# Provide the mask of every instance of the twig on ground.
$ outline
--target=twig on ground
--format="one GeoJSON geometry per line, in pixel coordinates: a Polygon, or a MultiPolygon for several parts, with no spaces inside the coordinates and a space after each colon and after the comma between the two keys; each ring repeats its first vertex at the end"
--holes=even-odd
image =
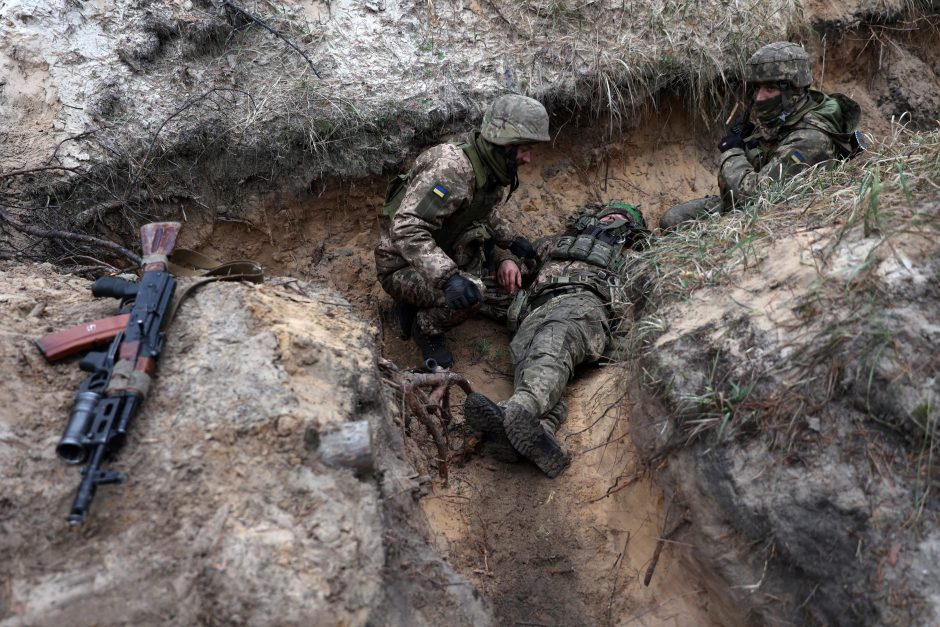
{"type": "Polygon", "coordinates": [[[126,203],[122,200],[113,200],[94,205],[94,206],[81,211],[75,216],[74,223],[79,227],[85,227],[91,222],[96,219],[100,219],[101,215],[109,213],[124,207],[126,203]]]}
{"type": "Polygon", "coordinates": [[[649,586],[656,566],[658,562],[665,544],[681,529],[690,522],[687,518],[683,517],[668,531],[664,531],[658,540],[650,563],[645,574],[644,581],[644,586],[649,586]]]}
{"type": "Polygon", "coordinates": [[[617,581],[619,573],[619,568],[622,564],[628,546],[631,538],[631,533],[627,531],[623,549],[618,555],[614,563],[611,568],[612,576],[611,592],[608,603],[607,614],[608,622],[613,624],[612,617],[612,607],[617,588],[617,581]]]}
{"type": "Polygon", "coordinates": [[[617,486],[622,476],[618,477],[614,484],[608,488],[604,494],[584,502],[584,504],[591,504],[597,502],[631,486],[635,484],[640,478],[640,474],[636,474],[621,485],[617,486]]]}
{"type": "Polygon", "coordinates": [[[76,168],[61,166],[41,166],[43,167],[38,167],[20,170],[5,172],[0,173],[0,180],[17,176],[21,176],[49,170],[60,170],[74,172],[79,169],[76,168]]]}

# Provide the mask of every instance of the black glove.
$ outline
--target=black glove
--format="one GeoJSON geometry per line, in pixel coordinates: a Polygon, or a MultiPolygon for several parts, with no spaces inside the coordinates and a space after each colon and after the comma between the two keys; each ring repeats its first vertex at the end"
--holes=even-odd
{"type": "Polygon", "coordinates": [[[741,115],[730,125],[728,131],[719,144],[719,150],[722,152],[734,148],[740,148],[746,150],[756,146],[756,141],[746,142],[744,138],[751,136],[755,130],[755,125],[741,115]]]}
{"type": "Polygon", "coordinates": [[[720,152],[724,152],[733,148],[738,148],[745,149],[745,142],[741,134],[737,133],[734,129],[730,129],[721,140],[718,147],[720,152]]]}
{"type": "Polygon", "coordinates": [[[452,309],[465,309],[474,306],[482,300],[482,294],[474,282],[459,274],[455,274],[448,279],[443,290],[448,307],[452,309]]]}
{"type": "Polygon", "coordinates": [[[744,116],[740,116],[731,123],[729,130],[742,137],[747,137],[753,134],[755,127],[754,123],[748,120],[744,116]]]}

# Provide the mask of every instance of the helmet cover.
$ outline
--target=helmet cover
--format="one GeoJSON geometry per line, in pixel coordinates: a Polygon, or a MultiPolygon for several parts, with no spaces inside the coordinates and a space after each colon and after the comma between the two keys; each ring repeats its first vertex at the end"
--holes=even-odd
{"type": "Polygon", "coordinates": [[[791,42],[776,42],[764,46],[754,53],[746,62],[745,73],[745,80],[750,84],[787,82],[795,88],[802,89],[810,86],[813,80],[809,55],[802,46],[791,42]]]}
{"type": "Polygon", "coordinates": [[[515,94],[510,94],[498,97],[489,107],[484,115],[481,127],[481,137],[495,145],[507,146],[549,141],[549,121],[547,112],[542,104],[535,99],[515,94]]]}

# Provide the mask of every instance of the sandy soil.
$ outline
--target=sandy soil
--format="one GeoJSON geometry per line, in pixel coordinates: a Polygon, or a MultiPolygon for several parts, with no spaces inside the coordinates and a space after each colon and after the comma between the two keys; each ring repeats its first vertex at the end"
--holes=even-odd
{"type": "MultiPolygon", "coordinates": [[[[477,453],[469,455],[458,409],[451,434],[451,479],[446,487],[437,482],[421,504],[438,535],[440,547],[457,570],[472,579],[493,605],[502,624],[575,625],[648,624],[652,625],[727,624],[727,616],[705,592],[707,585],[682,564],[688,548],[680,543],[667,543],[648,588],[642,582],[662,529],[673,525],[679,513],[670,510],[661,492],[642,471],[629,441],[630,404],[620,397],[624,372],[611,367],[584,369],[569,390],[571,417],[560,433],[575,459],[570,469],[556,481],[548,480],[529,464],[506,464],[477,453]]],[[[505,209],[522,233],[534,237],[558,230],[572,210],[587,200],[621,200],[640,205],[651,225],[673,203],[716,192],[715,131],[694,124],[679,102],[665,96],[646,121],[612,141],[596,128],[579,126],[576,120],[553,120],[553,143],[536,148],[533,163],[519,172],[523,183],[505,209]]],[[[385,356],[406,368],[420,361],[416,347],[400,340],[386,318],[390,300],[375,282],[372,256],[385,180],[313,183],[305,195],[260,200],[253,222],[206,221],[192,229],[189,242],[223,258],[252,257],[264,263],[269,274],[284,273],[326,283],[343,293],[361,314],[383,331],[385,356]]],[[[457,371],[469,378],[476,389],[500,401],[512,393],[507,334],[492,322],[476,320],[454,331],[449,339],[457,358],[457,371]]],[[[857,98],[863,109],[866,129],[882,135],[889,127],[875,97],[852,74],[852,65],[836,63],[831,55],[823,86],[857,98]]],[[[421,428],[413,428],[412,462],[426,472],[433,447],[421,428]]],[[[463,395],[455,393],[454,406],[461,404],[463,395]]]]}
{"type": "MultiPolygon", "coordinates": [[[[573,464],[561,477],[550,481],[529,463],[508,464],[479,453],[470,454],[463,465],[452,468],[448,487],[438,482],[421,504],[441,537],[441,548],[458,570],[468,576],[495,605],[497,622],[507,625],[602,625],[625,624],[656,625],[715,625],[703,586],[687,573],[680,562],[684,546],[668,545],[656,567],[649,588],[642,584],[664,522],[663,496],[642,469],[628,439],[630,404],[622,395],[622,371],[618,366],[585,368],[568,391],[571,417],[558,434],[573,455],[573,464]]],[[[501,400],[511,393],[507,359],[499,359],[507,339],[487,321],[466,325],[454,334],[458,358],[475,389],[501,400]],[[490,343],[492,356],[477,360],[481,338],[490,343]]],[[[467,445],[459,434],[452,441],[452,449],[467,445]]],[[[400,348],[396,340],[387,350],[400,348]]]]}

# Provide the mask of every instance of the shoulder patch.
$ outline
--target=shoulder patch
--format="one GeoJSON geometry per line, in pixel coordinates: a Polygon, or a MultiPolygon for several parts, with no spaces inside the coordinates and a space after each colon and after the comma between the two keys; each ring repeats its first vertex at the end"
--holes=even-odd
{"type": "Polygon", "coordinates": [[[794,163],[801,164],[805,164],[806,160],[804,156],[797,150],[792,150],[790,157],[794,163]]]}
{"type": "Polygon", "coordinates": [[[430,220],[437,216],[449,194],[448,190],[443,185],[436,183],[430,187],[415,209],[415,213],[420,217],[426,220],[430,220]]]}

